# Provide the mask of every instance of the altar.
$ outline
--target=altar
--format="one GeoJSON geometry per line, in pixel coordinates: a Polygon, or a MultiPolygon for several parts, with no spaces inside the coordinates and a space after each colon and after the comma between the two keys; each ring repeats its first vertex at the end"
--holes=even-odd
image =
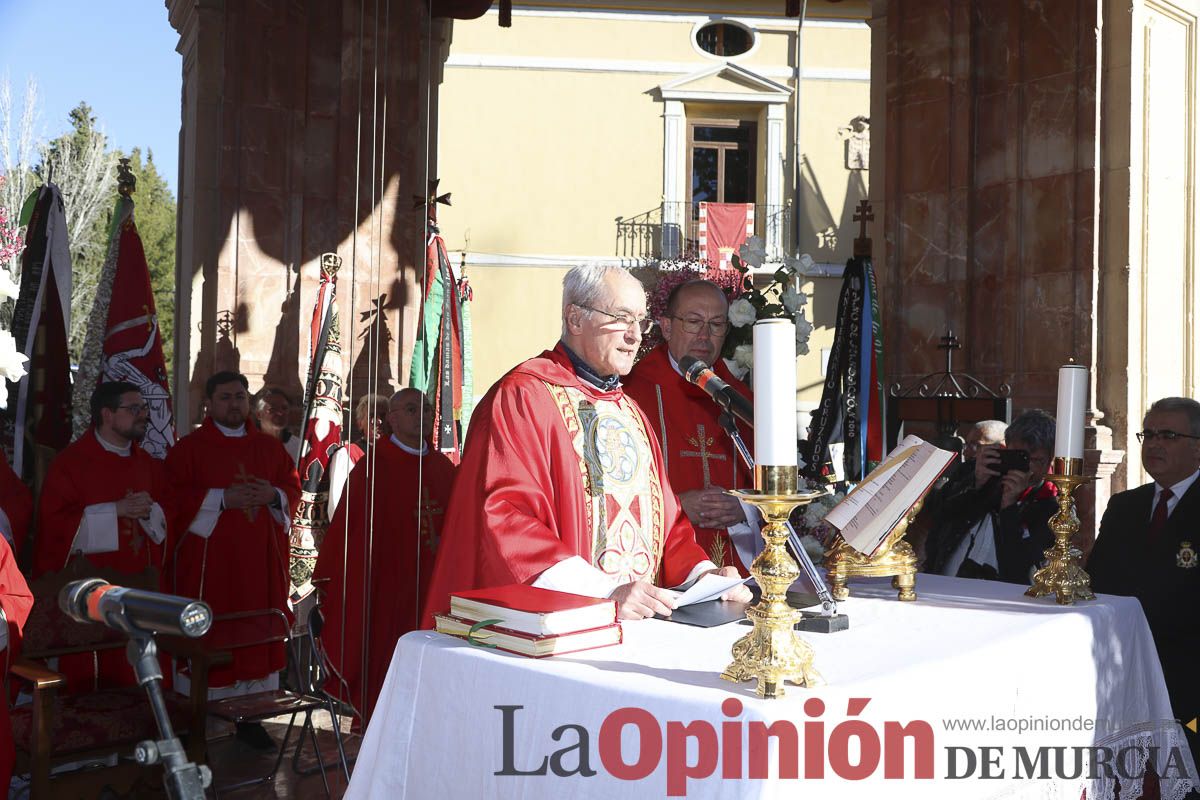
{"type": "Polygon", "coordinates": [[[899,603],[888,581],[861,581],[840,608],[852,619],[849,632],[807,635],[825,685],[810,690],[791,686],[780,700],[759,700],[751,683],[736,685],[720,679],[734,641],[750,629],[738,623],[706,630],[654,619],[625,624],[622,645],[544,660],[516,657],[425,630],[400,639],[345,797],[385,800],[474,800],[478,798],[879,798],[1064,798],[1110,798],[1119,780],[1122,800],[1137,797],[1148,758],[1163,777],[1162,797],[1180,797],[1193,770],[1182,730],[1172,715],[1153,641],[1137,600],[1109,596],[1068,607],[1023,597],[1024,586],[921,575],[917,603],[899,603]]]}

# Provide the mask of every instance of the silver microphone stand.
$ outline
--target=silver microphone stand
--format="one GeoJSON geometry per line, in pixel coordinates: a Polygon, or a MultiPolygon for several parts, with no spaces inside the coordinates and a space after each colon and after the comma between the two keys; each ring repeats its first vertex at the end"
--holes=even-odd
{"type": "MultiPolygon", "coordinates": [[[[835,632],[848,629],[849,621],[846,615],[838,613],[837,605],[825,581],[816,568],[800,541],[800,538],[789,521],[786,525],[789,534],[788,545],[800,567],[814,587],[821,607],[819,612],[806,612],[796,628],[810,632],[835,632]]],[[[726,409],[719,417],[719,423],[730,437],[739,455],[752,474],[756,465],[737,427],[733,415],[726,409]]]]}

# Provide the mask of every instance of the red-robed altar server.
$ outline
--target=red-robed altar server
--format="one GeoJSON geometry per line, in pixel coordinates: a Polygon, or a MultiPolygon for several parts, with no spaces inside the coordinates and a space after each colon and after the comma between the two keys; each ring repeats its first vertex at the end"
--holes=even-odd
{"type": "MultiPolygon", "coordinates": [[[[177,500],[174,592],[205,600],[219,618],[221,614],[274,608],[285,611],[288,589],[288,527],[300,494],[300,483],[291,459],[280,441],[247,424],[250,405],[246,376],[233,372],[219,372],[209,377],[205,387],[209,415],[198,429],[179,440],[169,453],[165,464],[177,500]]],[[[236,681],[235,693],[260,689],[246,684],[271,677],[284,666],[285,656],[282,644],[234,648],[232,664],[210,672],[210,686],[223,688],[236,681]]]]}
{"type": "Polygon", "coordinates": [[[148,407],[138,388],[130,382],[116,381],[100,383],[92,394],[90,404],[92,427],[55,458],[50,467],[40,496],[39,532],[34,545],[34,575],[63,570],[72,553],[83,553],[94,566],[135,574],[152,566],[162,572],[165,563],[167,520],[174,508],[163,464],[138,446],[148,429],[148,407]]]}
{"type": "MultiPolygon", "coordinates": [[[[659,323],[665,341],[647,354],[632,370],[624,383],[625,392],[644,409],[659,440],[671,485],[678,493],[684,511],[695,527],[697,541],[715,564],[737,567],[743,575],[748,574],[733,540],[742,543],[746,558],[752,558],[757,532],[748,522],[744,507],[725,490],[752,488],[752,475],[718,420],[722,409],[702,390],[684,379],[677,362],[688,355],[712,368],[716,375],[749,400],[750,390],[730,373],[720,355],[728,329],[728,302],[722,289],[709,281],[695,280],[674,288],[659,323]]],[[[740,425],[742,437],[749,449],[754,440],[748,427],[740,425]]]]}
{"type": "Polygon", "coordinates": [[[384,680],[398,637],[418,627],[421,603],[429,583],[455,471],[453,461],[427,444],[434,420],[434,409],[419,390],[409,388],[398,391],[388,402],[387,422],[392,432],[390,437],[378,440],[372,456],[364,458],[350,476],[349,487],[331,523],[318,558],[314,578],[323,589],[321,608],[325,622],[322,637],[329,659],[348,686],[348,692],[332,677],[329,690],[357,707],[368,720],[384,680]]]}
{"type": "Polygon", "coordinates": [[[14,556],[21,554],[32,517],[33,501],[30,490],[13,470],[6,460],[0,457],[0,533],[9,544],[14,556]]]}
{"type": "MultiPolygon", "coordinates": [[[[6,541],[0,541],[0,610],[4,624],[0,626],[0,649],[3,653],[6,674],[14,659],[18,656],[24,627],[33,605],[33,598],[24,577],[18,569],[14,555],[6,541]]],[[[15,762],[15,747],[7,702],[0,702],[0,786],[9,786],[15,762]]]]}
{"type": "MultiPolygon", "coordinates": [[[[658,444],[645,415],[622,391],[619,377],[629,372],[647,324],[645,292],[640,283],[622,268],[589,266],[573,268],[564,279],[562,340],[555,348],[521,364],[494,385],[475,412],[450,503],[422,625],[430,626],[433,614],[447,609],[451,592],[518,582],[616,600],[621,619],[638,619],[671,612],[673,601],[664,590],[718,569],[696,543],[694,532],[669,484],[658,444]]],[[[729,599],[749,600],[749,590],[739,585],[726,594],[729,599]]]]}

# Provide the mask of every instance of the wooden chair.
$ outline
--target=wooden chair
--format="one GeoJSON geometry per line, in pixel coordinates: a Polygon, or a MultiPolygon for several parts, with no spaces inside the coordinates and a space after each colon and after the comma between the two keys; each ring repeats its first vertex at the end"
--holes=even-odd
{"type": "MultiPolygon", "coordinates": [[[[99,577],[114,584],[152,591],[159,590],[157,571],[152,568],[136,575],[95,568],[84,558],[77,558],[60,572],[48,574],[29,584],[35,601],[25,629],[20,655],[12,664],[10,673],[32,687],[33,703],[12,707],[11,714],[17,759],[15,774],[31,774],[31,800],[96,797],[106,785],[126,793],[144,769],[126,759],[139,741],[160,738],[145,690],[137,685],[65,694],[66,677],[47,666],[48,659],[76,654],[123,652],[127,637],[101,624],[79,624],[58,610],[58,593],[66,583],[88,577],[99,577]],[[81,769],[50,775],[55,766],[82,762],[104,762],[103,769],[81,769]],[[117,766],[106,766],[115,754],[117,766]]],[[[213,654],[179,638],[158,636],[158,648],[188,662],[194,678],[188,698],[164,688],[164,697],[177,735],[184,739],[190,759],[199,763],[204,760],[208,668],[214,663],[228,662],[228,655],[213,654]]]]}
{"type": "Polygon", "coordinates": [[[290,659],[301,679],[295,691],[285,688],[209,701],[208,711],[210,715],[234,724],[259,722],[287,714],[290,718],[282,742],[278,744],[278,755],[270,771],[263,775],[233,784],[222,785],[218,784],[219,774],[214,773],[213,791],[215,795],[228,791],[273,780],[279,769],[298,715],[305,714],[292,766],[299,773],[299,756],[307,733],[317,754],[318,765],[327,796],[332,796],[327,774],[328,765],[321,760],[312,714],[322,708],[328,709],[334,722],[334,733],[337,740],[341,766],[348,782],[349,775],[332,699],[318,691],[319,687],[304,679],[307,669],[302,664],[305,659],[292,635],[287,616],[277,609],[263,609],[215,616],[213,628],[204,640],[208,646],[231,652],[241,648],[283,643],[288,649],[290,659]]]}

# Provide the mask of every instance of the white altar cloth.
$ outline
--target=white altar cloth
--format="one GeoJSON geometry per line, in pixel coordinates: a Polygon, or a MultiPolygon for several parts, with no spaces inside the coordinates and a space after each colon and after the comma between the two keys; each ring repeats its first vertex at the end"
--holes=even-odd
{"type": "MultiPolygon", "coordinates": [[[[916,603],[900,603],[886,580],[851,583],[852,598],[839,606],[852,622],[849,632],[805,635],[826,685],[811,690],[788,685],[785,698],[766,701],[755,696],[753,682],[736,685],[720,679],[734,641],[750,629],[737,623],[707,630],[656,620],[624,623],[624,644],[542,661],[509,655],[431,632],[414,632],[400,639],[345,797],[354,800],[476,800],[482,798],[659,798],[671,795],[693,798],[1047,798],[1105,800],[1115,786],[1086,747],[1134,748],[1123,754],[1126,774],[1140,775],[1150,744],[1159,748],[1159,768],[1169,780],[1180,772],[1165,761],[1176,747],[1189,774],[1193,771],[1181,728],[1174,720],[1151,635],[1137,600],[1107,596],[1069,607],[1023,597],[1024,586],[920,575],[916,603]],[[773,740],[767,754],[769,779],[749,777],[752,761],[762,750],[747,733],[757,722],[792,721],[799,777],[781,777],[780,744],[773,740]],[[552,763],[562,772],[577,771],[582,748],[595,775],[505,775],[505,717],[512,730],[508,771],[533,771],[552,753],[579,743],[583,729],[588,742],[552,763]],[[922,721],[929,724],[933,743],[932,778],[920,778],[913,739],[897,749],[888,735],[899,724],[916,731],[922,721]],[[621,761],[601,759],[602,724],[611,713],[623,708],[645,709],[634,714],[646,725],[617,727],[621,761]],[[860,780],[851,769],[862,761],[861,738],[843,735],[872,728],[881,745],[876,767],[860,780]],[[703,726],[681,729],[693,721],[706,721],[717,742],[717,754],[702,752],[703,726]],[[681,764],[716,765],[709,776],[680,779],[681,764]],[[884,776],[888,753],[901,759],[900,778],[884,776]],[[649,773],[637,779],[621,779],[620,762],[649,773]],[[821,764],[810,771],[805,750],[814,741],[821,764]],[[721,704],[731,697],[742,702],[732,715],[721,704]],[[659,731],[659,757],[653,761],[654,727],[659,731]],[[824,702],[824,711],[804,705],[813,697],[824,702]],[[1074,775],[1076,754],[1082,759],[1083,775],[1074,775]],[[835,770],[832,751],[842,754],[835,770]]],[[[1189,784],[1186,779],[1163,781],[1163,798],[1180,798],[1189,784]]],[[[1139,797],[1141,779],[1123,782],[1122,800],[1139,797]]]]}

